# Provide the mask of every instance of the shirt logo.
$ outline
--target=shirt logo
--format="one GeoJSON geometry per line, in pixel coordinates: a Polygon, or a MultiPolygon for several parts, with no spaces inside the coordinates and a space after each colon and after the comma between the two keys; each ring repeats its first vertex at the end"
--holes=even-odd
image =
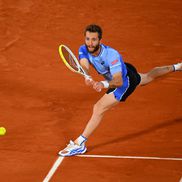
{"type": "Polygon", "coordinates": [[[111,62],[112,65],[116,64],[118,61],[119,60],[115,60],[111,62]]]}

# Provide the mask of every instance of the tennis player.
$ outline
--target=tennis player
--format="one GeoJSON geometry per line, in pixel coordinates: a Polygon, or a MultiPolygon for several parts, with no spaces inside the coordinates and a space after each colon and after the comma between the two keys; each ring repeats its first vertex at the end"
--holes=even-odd
{"type": "Polygon", "coordinates": [[[70,141],[67,147],[59,152],[59,155],[64,156],[71,156],[85,153],[87,149],[86,148],[85,144],[88,138],[93,132],[97,128],[101,121],[105,112],[110,109],[116,105],[120,102],[123,102],[133,93],[137,86],[143,86],[148,84],[157,78],[172,72],[178,71],[182,71],[182,62],[176,64],[154,68],[150,71],[146,73],[138,73],[136,69],[133,65],[124,62],[120,54],[114,49],[101,43],[102,35],[102,30],[100,26],[93,24],[87,26],[84,32],[85,40],[85,44],[79,48],[79,60],[81,65],[87,74],[89,75],[89,66],[92,65],[96,70],[100,74],[104,77],[104,80],[99,82],[93,80],[90,75],[90,79],[85,78],[85,83],[90,86],[99,93],[103,89],[107,89],[106,92],[98,101],[94,106],[92,115],[86,127],[81,135],[74,141],[70,141]]]}

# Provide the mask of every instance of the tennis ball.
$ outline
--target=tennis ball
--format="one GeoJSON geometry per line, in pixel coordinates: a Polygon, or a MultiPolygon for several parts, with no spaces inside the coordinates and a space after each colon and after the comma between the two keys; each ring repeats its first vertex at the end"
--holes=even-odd
{"type": "Polygon", "coordinates": [[[0,127],[0,136],[2,136],[6,134],[6,128],[2,127],[0,127]]]}

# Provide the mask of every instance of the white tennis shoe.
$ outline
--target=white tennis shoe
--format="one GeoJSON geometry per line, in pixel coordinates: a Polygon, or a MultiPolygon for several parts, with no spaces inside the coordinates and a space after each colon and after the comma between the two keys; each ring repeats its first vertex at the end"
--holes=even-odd
{"type": "Polygon", "coordinates": [[[182,71],[182,62],[178,63],[173,65],[174,68],[174,71],[182,71]]]}
{"type": "Polygon", "coordinates": [[[85,153],[87,149],[84,144],[82,145],[78,145],[74,143],[74,142],[70,140],[70,142],[65,149],[61,150],[58,154],[61,156],[65,157],[66,156],[72,156],[81,154],[85,153]]]}

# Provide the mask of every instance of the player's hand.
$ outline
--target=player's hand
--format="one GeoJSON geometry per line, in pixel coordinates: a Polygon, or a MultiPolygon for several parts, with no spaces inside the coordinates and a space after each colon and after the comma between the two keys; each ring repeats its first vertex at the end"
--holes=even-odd
{"type": "Polygon", "coordinates": [[[85,84],[88,86],[92,86],[94,83],[94,79],[93,81],[92,77],[85,77],[85,84]]]}
{"type": "Polygon", "coordinates": [[[101,92],[101,91],[104,87],[104,85],[100,82],[94,82],[93,86],[93,90],[94,88],[97,92],[101,92]]]}

